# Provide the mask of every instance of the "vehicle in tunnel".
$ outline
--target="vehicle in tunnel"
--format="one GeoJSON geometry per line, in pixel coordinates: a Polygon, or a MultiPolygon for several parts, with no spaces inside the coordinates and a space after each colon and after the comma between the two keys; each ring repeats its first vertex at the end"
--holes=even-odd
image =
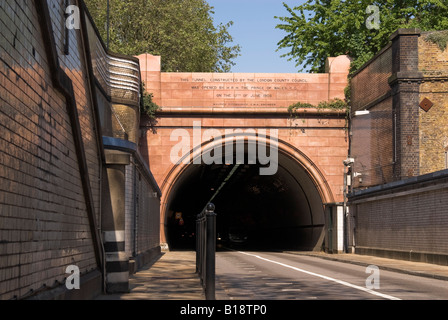
{"type": "Polygon", "coordinates": [[[233,226],[229,228],[228,239],[228,245],[232,247],[233,246],[243,246],[247,244],[248,242],[248,233],[245,227],[243,226],[233,226]]]}

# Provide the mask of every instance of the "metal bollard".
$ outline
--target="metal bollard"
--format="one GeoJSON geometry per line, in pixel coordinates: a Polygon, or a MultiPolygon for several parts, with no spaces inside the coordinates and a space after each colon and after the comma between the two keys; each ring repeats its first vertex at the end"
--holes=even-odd
{"type": "Polygon", "coordinates": [[[215,206],[210,202],[205,209],[201,213],[197,215],[196,226],[196,272],[197,272],[202,285],[204,289],[205,295],[207,300],[215,300],[215,264],[216,242],[216,219],[215,206]]]}
{"type": "Polygon", "coordinates": [[[200,254],[201,234],[201,224],[200,220],[202,215],[200,214],[197,215],[196,226],[196,273],[198,273],[199,277],[201,273],[200,266],[200,254]]]}
{"type": "Polygon", "coordinates": [[[207,227],[206,238],[206,268],[205,275],[206,273],[205,286],[205,294],[207,300],[215,300],[215,264],[216,242],[216,218],[215,207],[212,203],[208,203],[206,210],[206,223],[207,227]]]}

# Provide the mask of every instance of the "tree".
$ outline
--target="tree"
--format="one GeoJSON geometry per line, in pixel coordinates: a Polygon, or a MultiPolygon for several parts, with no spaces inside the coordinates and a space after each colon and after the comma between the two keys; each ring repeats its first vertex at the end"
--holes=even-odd
{"type": "MultiPolygon", "coordinates": [[[[110,0],[110,51],[130,55],[138,55],[144,53],[149,53],[162,56],[162,71],[169,72],[229,72],[234,64],[233,60],[240,54],[240,45],[232,45],[233,39],[228,30],[233,23],[222,24],[215,26],[213,20],[213,8],[204,0],[110,0]]],[[[107,16],[107,0],[84,0],[98,28],[103,39],[107,38],[106,26],[107,16]]]]}
{"type": "Polygon", "coordinates": [[[367,0],[308,0],[303,4],[291,9],[285,2],[284,5],[290,16],[286,17],[275,17],[284,23],[278,24],[276,28],[283,30],[288,34],[278,43],[278,50],[289,47],[290,51],[282,56],[296,61],[296,66],[310,67],[311,72],[324,72],[326,58],[346,54],[353,58],[352,71],[359,68],[388,43],[390,35],[399,28],[418,28],[423,31],[448,29],[448,5],[446,0],[381,0],[377,1],[367,0]],[[379,28],[368,28],[367,20],[372,17],[373,12],[367,9],[371,4],[377,7],[379,15],[379,28]]]}

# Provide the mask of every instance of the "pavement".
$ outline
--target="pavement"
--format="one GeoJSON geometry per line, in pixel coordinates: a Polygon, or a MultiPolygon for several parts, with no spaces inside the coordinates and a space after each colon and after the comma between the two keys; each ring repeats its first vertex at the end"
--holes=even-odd
{"type": "MultiPolygon", "coordinates": [[[[151,262],[134,274],[130,276],[130,292],[122,294],[102,295],[97,298],[97,300],[205,300],[205,296],[198,276],[195,272],[196,264],[196,253],[193,251],[170,251],[163,252],[151,262]]],[[[290,251],[289,254],[294,254],[312,256],[319,258],[366,266],[370,265],[374,265],[383,270],[387,270],[425,277],[448,281],[448,266],[384,258],[364,255],[350,254],[329,254],[322,252],[302,252],[290,251]]],[[[217,300],[228,300],[230,299],[220,285],[218,277],[216,285],[216,296],[217,300]]]]}
{"type": "Polygon", "coordinates": [[[330,254],[322,252],[288,252],[286,253],[311,256],[320,258],[365,266],[374,265],[383,270],[393,271],[412,275],[425,277],[448,281],[448,266],[419,262],[385,258],[373,256],[356,254],[348,254],[344,253],[338,254],[330,254]]]}
{"type": "Polygon", "coordinates": [[[97,298],[97,300],[205,300],[205,296],[198,276],[195,272],[196,270],[196,253],[193,251],[171,251],[167,252],[163,252],[147,265],[140,269],[134,274],[130,276],[130,293],[102,295],[97,298]]]}

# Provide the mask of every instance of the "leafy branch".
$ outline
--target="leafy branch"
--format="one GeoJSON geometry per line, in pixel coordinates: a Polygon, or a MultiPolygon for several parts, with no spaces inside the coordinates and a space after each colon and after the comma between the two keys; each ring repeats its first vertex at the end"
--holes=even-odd
{"type": "Polygon", "coordinates": [[[157,123],[157,118],[156,114],[162,110],[162,108],[153,101],[153,95],[152,93],[148,93],[145,88],[145,84],[142,80],[141,85],[141,92],[142,92],[140,100],[140,114],[143,116],[147,116],[149,119],[150,124],[151,128],[152,131],[155,132],[155,126],[157,123]]]}

